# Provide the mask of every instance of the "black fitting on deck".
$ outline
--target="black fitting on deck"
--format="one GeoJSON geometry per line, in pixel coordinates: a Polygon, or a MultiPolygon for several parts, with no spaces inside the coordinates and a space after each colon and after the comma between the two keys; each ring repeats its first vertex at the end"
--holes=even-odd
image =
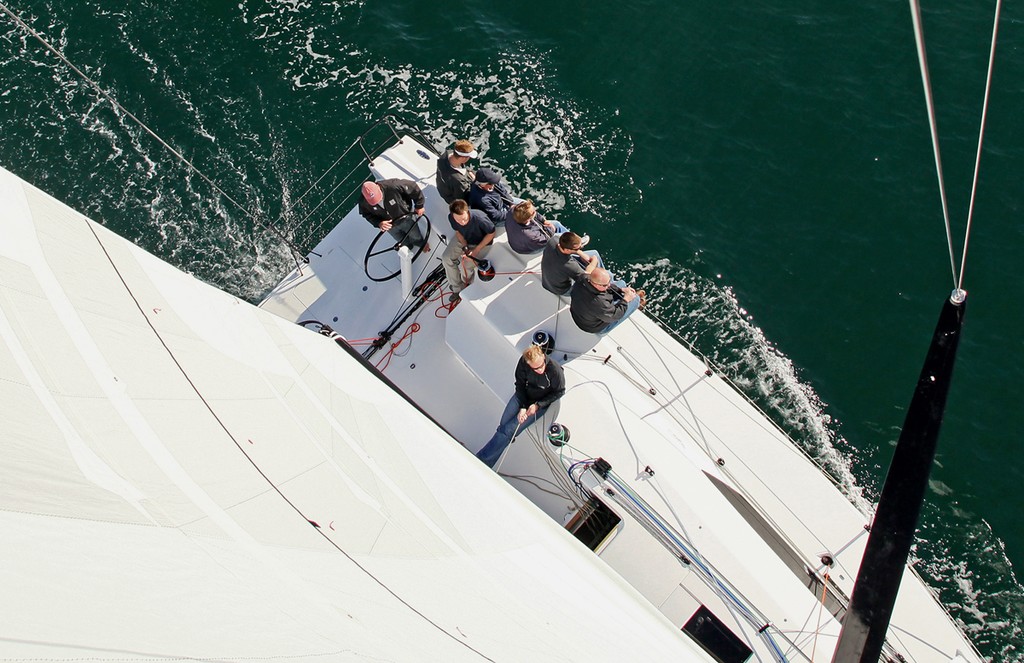
{"type": "Polygon", "coordinates": [[[371,347],[378,349],[382,348],[389,342],[393,335],[393,331],[385,331],[380,331],[377,339],[372,342],[371,347]]]}

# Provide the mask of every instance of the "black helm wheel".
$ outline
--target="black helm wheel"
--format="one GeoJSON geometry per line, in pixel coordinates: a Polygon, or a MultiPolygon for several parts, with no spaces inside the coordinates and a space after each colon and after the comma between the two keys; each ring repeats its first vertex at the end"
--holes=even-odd
{"type": "MultiPolygon", "coordinates": [[[[386,235],[390,236],[387,231],[379,232],[373,239],[367,249],[364,259],[364,272],[371,281],[378,282],[385,282],[398,276],[401,272],[401,268],[384,276],[376,276],[370,272],[369,263],[371,258],[393,251],[397,252],[412,230],[418,226],[421,219],[426,221],[426,230],[424,243],[419,246],[411,259],[415,261],[422,253],[429,240],[433,225],[425,214],[417,218],[415,224],[411,225],[404,235],[392,245],[382,249],[375,250],[382,237],[386,235]]],[[[399,221],[407,217],[402,217],[399,221]]]]}

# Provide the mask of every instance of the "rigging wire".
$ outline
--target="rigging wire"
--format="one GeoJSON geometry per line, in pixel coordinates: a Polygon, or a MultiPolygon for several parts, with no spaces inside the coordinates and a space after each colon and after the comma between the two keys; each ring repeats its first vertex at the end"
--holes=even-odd
{"type": "MultiPolygon", "coordinates": [[[[337,191],[341,187],[347,184],[355,173],[361,169],[362,164],[358,164],[351,169],[331,190],[327,192],[322,200],[302,218],[298,225],[302,225],[330,199],[337,191]]],[[[355,192],[358,188],[352,191],[339,203],[332,209],[320,223],[321,229],[331,219],[338,210],[350,200],[355,192]]],[[[309,189],[300,196],[300,199],[312,190],[335,166],[333,164],[309,189]]],[[[351,144],[339,160],[345,156],[354,146],[358,144],[358,140],[351,144]]],[[[298,200],[294,201],[297,205],[298,200]]]]}
{"type": "Polygon", "coordinates": [[[251,220],[260,225],[280,239],[292,252],[298,267],[302,252],[273,225],[258,217],[227,193],[202,171],[176,149],[169,144],[144,122],[123,106],[108,92],[69,60],[62,52],[52,45],[38,32],[23,20],[2,2],[0,2],[0,9],[6,14],[21,28],[37,40],[57,58],[73,71],[109,102],[114,109],[129,118],[175,157],[251,220]]]}
{"type": "MultiPolygon", "coordinates": [[[[349,146],[335,161],[330,167],[325,170],[323,174],[300,195],[293,201],[297,204],[308,194],[319,185],[319,184],[348,154],[353,149],[358,145],[359,141],[357,140],[352,142],[349,146]]],[[[350,172],[343,180],[348,178],[352,173],[350,172]]]]}
{"type": "MultiPolygon", "coordinates": [[[[612,470],[605,475],[592,474],[598,485],[605,482],[614,487],[625,500],[613,498],[621,506],[647,531],[681,561],[698,572],[698,576],[726,604],[730,611],[758,629],[758,635],[777,662],[789,661],[769,631],[773,631],[789,642],[789,638],[776,626],[772,624],[716,570],[702,556],[689,538],[676,532],[674,528],[658,514],[656,510],[628,486],[626,482],[612,470]]],[[[590,498],[596,494],[583,483],[583,475],[589,472],[593,473],[597,460],[570,444],[564,444],[559,451],[559,457],[562,463],[562,471],[570,478],[584,499],[590,498]],[[563,454],[567,447],[583,456],[582,460],[566,459],[563,454]]]]}
{"type": "Polygon", "coordinates": [[[927,62],[919,0],[910,0],[911,11],[920,66],[935,160],[953,281],[956,292],[962,293],[963,280],[980,168],[980,163],[990,95],[999,20],[1002,6],[1002,0],[997,0],[993,26],[979,134],[964,241],[959,270],[957,269],[945,186],[941,162],[936,115],[927,62]]]}
{"type": "Polygon", "coordinates": [[[563,488],[550,479],[533,475],[518,475],[501,472],[500,476],[507,479],[522,481],[531,485],[535,488],[543,492],[559,498],[569,497],[560,491],[563,488]],[[546,483],[555,487],[559,492],[545,488],[540,485],[534,479],[540,482],[546,483]]]}
{"type": "MultiPolygon", "coordinates": [[[[770,523],[780,536],[794,550],[801,549],[770,514],[768,510],[762,507],[759,500],[745,486],[745,482],[738,479],[728,466],[720,466],[719,471],[733,480],[734,486],[763,519],[770,523]]],[[[717,460],[721,454],[713,453],[704,433],[690,429],[694,424],[700,429],[702,422],[700,418],[695,416],[695,420],[690,422],[679,412],[674,398],[662,404],[656,395],[655,400],[661,404],[661,409],[684,430],[690,431],[691,438],[696,441],[704,440],[700,447],[712,461],[717,460]]],[[[794,441],[760,409],[765,419],[772,423],[772,428],[786,437],[790,441],[789,449],[813,464],[820,471],[836,486],[841,485],[821,463],[794,441]]],[[[601,361],[645,393],[649,393],[647,387],[642,385],[625,372],[622,367],[616,365],[610,358],[583,356],[579,358],[601,361]]],[[[652,384],[658,384],[667,395],[671,391],[667,386],[656,380],[654,374],[647,375],[652,384]]],[[[754,480],[761,480],[740,456],[733,458],[749,470],[754,480]]],[[[800,523],[804,522],[782,499],[782,504],[800,523]]],[[[718,442],[724,444],[726,449],[732,449],[724,440],[719,439],[718,442]]],[[[628,353],[620,346],[618,351],[624,356],[628,353]]],[[[780,497],[763,482],[762,483],[774,495],[780,497]]],[[[634,366],[641,362],[637,357],[636,363],[629,361],[634,366]]],[[[739,388],[734,385],[735,392],[740,394],[739,388]]],[[[859,529],[859,534],[854,539],[858,538],[864,531],[859,529]]],[[[747,402],[757,407],[754,403],[747,398],[747,402]]],[[[818,541],[823,545],[824,541],[818,541]]]]}
{"type": "Polygon", "coordinates": [[[563,492],[563,496],[571,502],[577,511],[583,508],[587,500],[587,496],[577,493],[578,489],[564,474],[563,456],[564,446],[559,448],[557,465],[553,453],[548,453],[549,449],[546,438],[542,440],[539,436],[533,436],[532,439],[541,457],[547,465],[552,477],[563,492]]]}
{"type": "Polygon", "coordinates": [[[938,180],[941,203],[947,239],[954,288],[958,282],[947,199],[942,168],[936,117],[925,48],[920,6],[919,0],[910,0],[911,11],[913,22],[918,55],[925,96],[938,180]]]}
{"type": "Polygon", "coordinates": [[[997,0],[994,18],[986,82],[979,133],[974,172],[963,247],[959,277],[957,284],[957,289],[962,290],[963,281],[966,264],[967,253],[977,188],[982,150],[993,72],[999,20],[1002,6],[1002,0],[997,0]]]}

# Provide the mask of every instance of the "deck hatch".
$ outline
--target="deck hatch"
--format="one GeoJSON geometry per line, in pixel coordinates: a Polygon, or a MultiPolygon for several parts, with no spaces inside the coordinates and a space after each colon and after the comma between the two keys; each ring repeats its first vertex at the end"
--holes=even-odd
{"type": "Polygon", "coordinates": [[[743,663],[749,659],[752,653],[751,649],[705,606],[701,605],[681,629],[695,641],[717,661],[721,663],[743,663]]]}
{"type": "Polygon", "coordinates": [[[606,539],[610,536],[621,521],[619,516],[600,500],[591,497],[587,502],[573,517],[566,526],[573,535],[591,550],[596,551],[606,539]]]}

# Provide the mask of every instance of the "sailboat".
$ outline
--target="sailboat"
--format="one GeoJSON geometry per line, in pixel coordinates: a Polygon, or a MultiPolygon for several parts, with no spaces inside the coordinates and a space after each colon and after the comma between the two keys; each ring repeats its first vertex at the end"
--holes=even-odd
{"type": "MultiPolygon", "coordinates": [[[[9,658],[251,658],[443,660],[830,660],[836,648],[871,525],[819,468],[707,360],[641,310],[607,336],[582,332],[573,322],[565,300],[540,288],[537,261],[512,252],[500,233],[484,271],[452,307],[434,254],[378,250],[381,236],[352,209],[257,308],[193,280],[4,171],[0,334],[4,339],[4,485],[0,513],[7,538],[0,575],[11,596],[0,621],[0,651],[9,658]],[[521,432],[494,472],[472,456],[489,436],[512,389],[512,370],[523,349],[538,341],[567,373],[567,393],[543,420],[521,432]]],[[[901,562],[902,582],[883,647],[885,661],[981,661],[981,657],[913,570],[901,562]]],[[[414,135],[399,136],[381,152],[367,150],[372,179],[399,177],[418,183],[426,198],[424,230],[438,248],[453,237],[433,181],[437,150],[414,135]]]]}
{"type": "MultiPolygon", "coordinates": [[[[553,521],[560,524],[637,590],[683,633],[699,643],[717,660],[831,660],[872,523],[845,498],[825,472],[701,356],[640,310],[606,335],[581,331],[571,316],[569,298],[548,293],[541,285],[541,254],[523,255],[511,250],[502,230],[487,255],[488,264],[452,304],[440,268],[440,249],[415,255],[368,223],[354,207],[308,254],[308,258],[267,296],[259,307],[326,335],[352,351],[359,350],[370,368],[417,405],[472,454],[478,453],[491,435],[513,390],[513,370],[522,351],[539,341],[564,370],[567,392],[541,419],[521,432],[496,465],[498,474],[553,521]]],[[[903,564],[903,582],[883,651],[890,660],[923,661],[982,660],[912,569],[903,564]]],[[[438,152],[409,133],[369,160],[374,179],[408,179],[420,185],[426,201],[420,229],[438,248],[457,240],[434,182],[438,152]]],[[[327,188],[353,192],[357,184],[327,188]]]]}

